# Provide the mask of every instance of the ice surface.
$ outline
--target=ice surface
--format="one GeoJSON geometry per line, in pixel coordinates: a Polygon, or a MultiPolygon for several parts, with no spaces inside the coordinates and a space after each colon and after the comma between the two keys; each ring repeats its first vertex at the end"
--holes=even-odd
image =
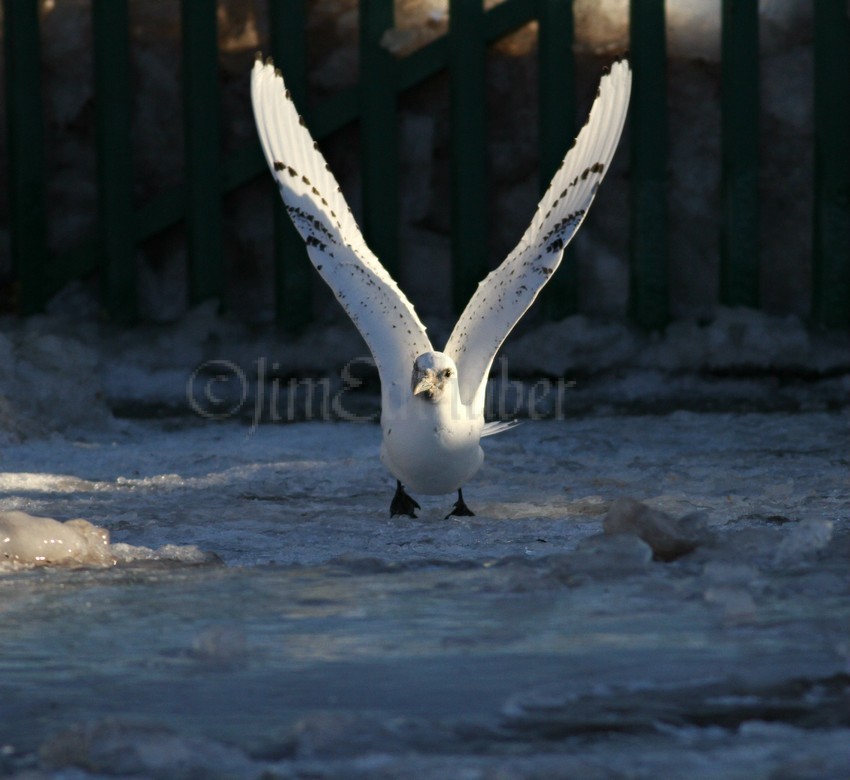
{"type": "Polygon", "coordinates": [[[603,414],[531,422],[485,441],[486,464],[464,493],[476,517],[443,519],[453,497],[418,497],[424,508],[419,519],[387,517],[394,484],[378,462],[379,426],[350,423],[247,424],[176,417],[162,422],[117,420],[82,436],[35,438],[7,445],[0,454],[0,512],[59,518],[83,518],[109,533],[115,565],[21,568],[0,574],[0,705],[4,772],[79,779],[132,774],[150,777],[454,777],[674,777],[840,777],[848,738],[850,559],[847,413],[840,412],[752,413],[677,412],[651,415],[603,414]],[[605,536],[603,524],[613,507],[625,505],[652,519],[676,517],[677,532],[696,535],[698,547],[668,563],[654,560],[652,547],[633,533],[605,536]]]}

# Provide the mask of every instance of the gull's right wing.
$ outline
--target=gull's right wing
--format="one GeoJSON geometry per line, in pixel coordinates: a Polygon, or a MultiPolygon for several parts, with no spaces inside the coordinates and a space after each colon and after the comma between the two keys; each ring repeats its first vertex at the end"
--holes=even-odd
{"type": "Polygon", "coordinates": [[[530,225],[510,255],[480,283],[457,323],[444,350],[456,362],[461,401],[483,411],[486,384],[492,361],[504,340],[528,308],[559,265],[565,248],[581,224],[614,155],[626,117],[631,87],[631,72],[627,62],[623,60],[614,63],[602,80],[588,119],[540,202],[530,225]]]}
{"type": "Polygon", "coordinates": [[[408,388],[414,360],[421,354],[432,350],[425,328],[408,300],[368,247],[331,171],[297,111],[280,74],[269,60],[264,64],[259,54],[252,70],[251,94],[256,125],[265,156],[289,215],[305,242],[311,260],[366,341],[380,371],[384,403],[394,404],[408,388]]]}

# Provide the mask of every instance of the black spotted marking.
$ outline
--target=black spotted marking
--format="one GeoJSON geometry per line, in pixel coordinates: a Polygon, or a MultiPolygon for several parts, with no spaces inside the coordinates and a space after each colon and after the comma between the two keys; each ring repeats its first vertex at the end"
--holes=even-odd
{"type": "Polygon", "coordinates": [[[291,93],[289,89],[286,89],[285,91],[285,95],[286,99],[291,101],[292,99],[291,93]]]}
{"type": "Polygon", "coordinates": [[[544,244],[557,234],[564,232],[568,227],[572,227],[579,223],[585,213],[584,208],[568,215],[557,222],[553,226],[542,238],[540,243],[544,244]]]}
{"type": "Polygon", "coordinates": [[[297,177],[297,173],[294,168],[290,167],[292,166],[287,166],[287,170],[288,174],[292,177],[297,177]]]}
{"type": "MultiPolygon", "coordinates": [[[[322,234],[323,239],[330,244],[337,244],[338,242],[333,234],[323,221],[304,210],[298,207],[286,205],[286,207],[291,219],[303,236],[305,231],[309,232],[310,237],[315,237],[312,232],[315,230],[322,234]]],[[[327,245],[323,243],[323,249],[327,245]]],[[[308,237],[304,240],[309,242],[308,237]]]]}
{"type": "Polygon", "coordinates": [[[284,170],[286,166],[282,162],[278,161],[274,161],[273,166],[275,171],[282,171],[284,170]]]}
{"type": "Polygon", "coordinates": [[[306,127],[306,124],[304,118],[303,120],[303,116],[299,115],[298,119],[300,125],[306,127]]]}

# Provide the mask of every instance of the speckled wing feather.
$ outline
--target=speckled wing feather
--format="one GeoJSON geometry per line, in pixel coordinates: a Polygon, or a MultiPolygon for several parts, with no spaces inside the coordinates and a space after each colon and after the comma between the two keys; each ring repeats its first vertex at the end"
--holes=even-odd
{"type": "Polygon", "coordinates": [[[486,384],[492,361],[504,340],[535,299],[560,263],[565,248],[581,224],[614,155],[626,117],[631,87],[631,72],[627,61],[615,62],[603,77],[588,119],[539,204],[531,223],[518,244],[504,262],[481,282],[457,323],[444,350],[457,363],[461,400],[483,410],[486,384]]]}
{"type": "Polygon", "coordinates": [[[334,176],[298,113],[281,76],[270,61],[264,63],[259,56],[252,70],[251,93],[256,125],[267,162],[276,180],[288,213],[305,242],[311,260],[364,338],[377,364],[381,377],[384,403],[397,403],[405,390],[409,393],[412,366],[417,356],[432,349],[424,327],[409,301],[367,246],[334,176]]]}

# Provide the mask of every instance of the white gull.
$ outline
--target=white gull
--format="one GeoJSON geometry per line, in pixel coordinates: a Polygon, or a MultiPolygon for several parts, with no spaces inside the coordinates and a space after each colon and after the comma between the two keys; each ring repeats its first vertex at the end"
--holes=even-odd
{"type": "Polygon", "coordinates": [[[366,341],[379,370],[382,393],[382,461],[398,482],[389,513],[414,516],[419,505],[404,489],[426,494],[458,493],[458,498],[449,515],[473,515],[463,500],[462,487],[479,470],[484,458],[479,439],[512,427],[511,422],[484,423],[485,391],[490,368],[500,346],[560,264],[564,250],[582,222],[614,155],[628,110],[632,73],[626,60],[616,61],[603,77],[587,121],[540,202],[529,227],[509,256],[480,283],[441,352],[435,351],[414,308],[366,244],[336,180],[295,107],[279,70],[258,55],[252,72],[251,93],[257,129],[268,165],[276,180],[287,211],[306,244],[309,257],[366,341]]]}

